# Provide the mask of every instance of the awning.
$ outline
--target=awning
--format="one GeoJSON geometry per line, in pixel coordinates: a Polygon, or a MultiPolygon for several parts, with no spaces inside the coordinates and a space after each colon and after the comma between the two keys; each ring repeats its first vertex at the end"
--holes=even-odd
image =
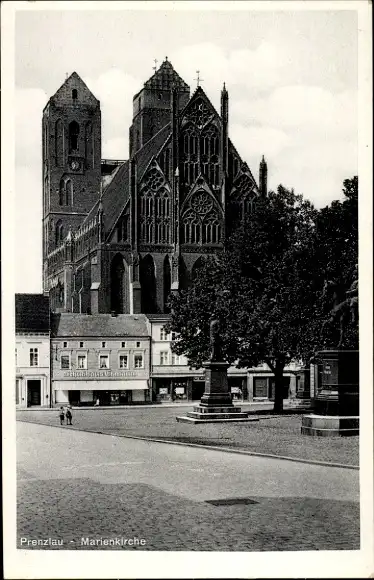
{"type": "Polygon", "coordinates": [[[113,390],[117,391],[122,390],[148,390],[148,384],[146,380],[99,380],[94,380],[61,381],[53,381],[53,390],[72,390],[76,391],[81,390],[99,390],[108,391],[113,390]]]}

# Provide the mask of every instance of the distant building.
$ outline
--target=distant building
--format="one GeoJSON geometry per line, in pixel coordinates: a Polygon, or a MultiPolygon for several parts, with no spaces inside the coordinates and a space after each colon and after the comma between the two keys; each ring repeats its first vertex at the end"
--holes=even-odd
{"type": "Polygon", "coordinates": [[[16,375],[15,396],[17,408],[32,407],[47,407],[51,405],[50,380],[50,321],[49,298],[40,294],[15,294],[15,314],[16,348],[15,355],[16,375]]]}
{"type": "Polygon", "coordinates": [[[149,380],[150,374],[150,340],[146,317],[142,315],[112,315],[108,314],[88,315],[64,313],[51,315],[51,368],[53,405],[70,403],[75,406],[91,406],[97,404],[101,406],[149,402],[151,400],[149,380]]]}

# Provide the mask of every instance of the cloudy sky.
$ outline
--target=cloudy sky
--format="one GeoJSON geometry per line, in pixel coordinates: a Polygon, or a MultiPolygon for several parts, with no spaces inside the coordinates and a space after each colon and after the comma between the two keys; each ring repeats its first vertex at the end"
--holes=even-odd
{"type": "Polygon", "coordinates": [[[195,89],[196,70],[201,70],[202,86],[217,109],[223,80],[230,96],[230,137],[258,179],[258,163],[263,153],[268,161],[270,189],[281,183],[293,188],[320,207],[340,198],[343,179],[357,174],[357,15],[355,11],[254,11],[247,8],[234,11],[204,10],[193,2],[194,10],[149,10],[150,2],[147,10],[96,10],[29,10],[16,12],[15,42],[16,124],[16,231],[23,233],[15,247],[15,259],[24,263],[24,268],[16,271],[16,292],[41,292],[41,212],[42,208],[41,121],[43,107],[69,74],[76,70],[102,104],[102,158],[128,159],[128,128],[131,123],[133,96],[153,73],[154,58],[161,62],[167,56],[179,74],[195,89]],[[29,249],[27,262],[23,259],[25,247],[29,249]]]}

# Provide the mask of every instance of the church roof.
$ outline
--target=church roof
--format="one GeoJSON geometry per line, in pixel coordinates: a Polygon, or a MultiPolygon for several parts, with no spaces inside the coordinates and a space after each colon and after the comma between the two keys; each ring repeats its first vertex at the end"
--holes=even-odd
{"type": "Polygon", "coordinates": [[[134,156],[134,158],[137,164],[137,174],[139,179],[142,177],[150,162],[153,157],[158,155],[158,154],[171,132],[171,123],[168,123],[153,136],[134,156]]]}
{"type": "Polygon", "coordinates": [[[149,80],[144,83],[144,88],[151,89],[170,90],[174,86],[180,89],[184,90],[189,91],[189,86],[185,82],[178,74],[175,70],[170,62],[166,59],[156,71],[149,80]]]}
{"type": "Polygon", "coordinates": [[[97,106],[99,102],[81,78],[76,72],[73,72],[64,82],[51,98],[56,105],[64,105],[73,104],[72,93],[72,89],[77,89],[79,96],[78,101],[81,105],[83,103],[87,105],[97,106]]]}
{"type": "Polygon", "coordinates": [[[51,337],[94,337],[106,338],[113,337],[149,337],[146,315],[142,314],[133,315],[121,314],[114,316],[110,314],[95,314],[61,313],[61,314],[51,314],[51,337]]]}
{"type": "Polygon", "coordinates": [[[49,314],[50,316],[49,301],[49,297],[42,294],[15,294],[15,324],[16,332],[29,333],[38,332],[48,333],[50,325],[49,314]]]}

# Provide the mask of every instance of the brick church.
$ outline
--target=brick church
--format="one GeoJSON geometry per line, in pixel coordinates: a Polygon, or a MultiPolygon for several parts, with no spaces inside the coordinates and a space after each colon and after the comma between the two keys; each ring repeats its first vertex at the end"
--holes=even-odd
{"type": "Polygon", "coordinates": [[[49,294],[53,312],[102,313],[166,313],[169,292],[188,287],[196,267],[204,256],[221,251],[227,232],[250,212],[258,197],[267,193],[267,167],[264,158],[260,164],[258,186],[248,166],[242,159],[229,138],[229,96],[224,84],[221,94],[221,112],[217,113],[200,85],[190,96],[190,88],[177,73],[167,59],[133,98],[133,120],[129,132],[129,159],[125,161],[103,160],[101,156],[101,118],[100,103],[75,71],[48,101],[43,114],[43,291],[49,294]]]}

